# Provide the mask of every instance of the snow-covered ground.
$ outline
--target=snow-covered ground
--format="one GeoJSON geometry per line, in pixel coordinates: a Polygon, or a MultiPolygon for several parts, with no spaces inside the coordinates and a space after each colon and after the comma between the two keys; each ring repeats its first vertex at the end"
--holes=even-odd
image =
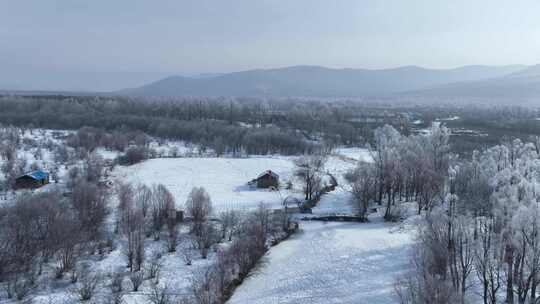
{"type": "Polygon", "coordinates": [[[449,117],[442,118],[438,118],[435,120],[440,121],[451,121],[458,120],[461,118],[458,116],[451,116],[449,117]]]}
{"type": "Polygon", "coordinates": [[[118,167],[113,174],[115,179],[150,185],[158,183],[164,184],[175,197],[178,207],[182,207],[193,187],[204,187],[210,195],[215,210],[234,209],[254,209],[261,203],[277,208],[281,206],[282,199],[288,195],[300,195],[300,193],[285,190],[275,191],[263,189],[253,189],[246,184],[266,170],[272,170],[280,176],[280,182],[283,184],[292,178],[293,164],[290,159],[281,157],[255,157],[251,158],[173,158],[153,159],[128,167],[118,167]]]}
{"type": "MultiPolygon", "coordinates": [[[[154,241],[147,239],[145,244],[146,248],[146,255],[148,260],[157,254],[161,254],[160,262],[161,266],[159,276],[159,281],[177,296],[189,294],[193,276],[202,269],[212,264],[215,260],[215,253],[211,251],[207,259],[200,258],[197,250],[191,249],[193,260],[193,264],[189,266],[186,265],[180,251],[185,247],[190,249],[190,242],[182,239],[179,244],[177,252],[173,253],[169,253],[165,252],[165,245],[164,241],[154,241]]],[[[125,241],[118,240],[119,246],[113,251],[105,255],[103,259],[97,259],[94,255],[79,262],[89,263],[91,271],[99,271],[102,276],[102,280],[91,303],[108,303],[107,296],[109,293],[108,284],[110,284],[110,275],[116,271],[122,271],[126,276],[123,281],[123,286],[126,293],[123,297],[123,304],[149,304],[148,296],[151,291],[151,285],[149,280],[144,281],[138,292],[132,292],[127,272],[126,263],[126,259],[119,244],[125,241]]],[[[49,304],[54,303],[63,304],[80,303],[76,294],[71,292],[68,278],[55,281],[56,288],[34,290],[33,303],[38,304],[49,304]],[[67,286],[70,288],[63,288],[60,286],[67,286]]],[[[3,301],[0,297],[0,304],[11,304],[15,302],[9,300],[3,301]]],[[[53,274],[46,273],[51,278],[53,274]]]]}
{"type": "Polygon", "coordinates": [[[393,284],[397,276],[407,270],[410,261],[409,250],[413,240],[410,230],[401,231],[393,225],[374,220],[370,223],[339,223],[301,222],[300,231],[290,239],[271,249],[258,272],[249,278],[237,289],[229,303],[233,304],[324,303],[378,304],[395,303],[393,284]]]}
{"type": "Polygon", "coordinates": [[[337,148],[335,152],[335,156],[343,156],[347,158],[352,160],[368,162],[372,161],[372,157],[370,152],[368,149],[360,148],[352,147],[354,148],[337,148]]]}
{"type": "MultiPolygon", "coordinates": [[[[280,191],[250,188],[247,183],[266,170],[272,170],[280,176],[280,182],[283,187],[290,180],[295,184],[293,173],[294,169],[294,157],[276,156],[254,156],[247,158],[226,158],[204,157],[170,158],[151,159],[132,166],[117,166],[112,175],[113,179],[149,185],[160,183],[165,185],[175,197],[177,207],[182,207],[193,187],[204,187],[209,193],[216,211],[228,209],[254,209],[262,202],[271,208],[280,208],[284,198],[290,195],[302,198],[300,185],[296,185],[294,189],[288,190],[281,187],[280,191]]],[[[358,160],[369,161],[370,156],[367,150],[360,148],[345,148],[337,150],[336,154],[329,157],[325,169],[336,177],[339,183],[343,183],[343,174],[356,165],[358,160]]],[[[327,201],[334,200],[340,208],[345,202],[342,195],[338,198],[334,197],[343,190],[339,187],[335,194],[323,200],[327,201]]],[[[333,204],[326,203],[324,208],[333,209],[333,204]]]]}

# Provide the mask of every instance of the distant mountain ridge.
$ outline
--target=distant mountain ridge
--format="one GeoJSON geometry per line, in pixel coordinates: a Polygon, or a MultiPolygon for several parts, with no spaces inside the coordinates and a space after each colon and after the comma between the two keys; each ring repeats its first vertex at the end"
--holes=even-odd
{"type": "Polygon", "coordinates": [[[390,69],[373,70],[363,69],[334,69],[317,66],[296,66],[272,69],[260,69],[222,74],[210,75],[206,77],[194,77],[172,76],[137,88],[125,89],[113,93],[116,94],[134,96],[240,96],[263,97],[363,97],[388,96],[404,92],[417,91],[455,83],[487,80],[512,75],[527,70],[527,66],[520,65],[498,66],[484,66],[476,65],[450,69],[430,69],[413,66],[408,66],[390,69]]]}
{"type": "Polygon", "coordinates": [[[532,66],[531,66],[522,70],[518,71],[507,76],[507,77],[511,78],[522,77],[540,77],[540,64],[532,66]]]}
{"type": "Polygon", "coordinates": [[[507,75],[490,79],[453,83],[415,91],[406,93],[407,96],[414,98],[434,99],[458,101],[480,101],[489,103],[512,104],[517,104],[540,105],[540,65],[534,65],[507,75]]]}

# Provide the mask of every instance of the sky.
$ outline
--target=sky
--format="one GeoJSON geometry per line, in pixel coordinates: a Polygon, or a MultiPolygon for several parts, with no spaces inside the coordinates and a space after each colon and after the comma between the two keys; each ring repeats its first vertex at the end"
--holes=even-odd
{"type": "Polygon", "coordinates": [[[298,65],[316,65],[334,68],[362,68],[377,69],[411,65],[433,68],[450,68],[473,64],[493,65],[524,64],[540,64],[540,0],[230,0],[45,0],[0,0],[0,89],[109,91],[143,84],[170,75],[194,75],[202,73],[221,73],[260,68],[271,68],[298,65]]]}

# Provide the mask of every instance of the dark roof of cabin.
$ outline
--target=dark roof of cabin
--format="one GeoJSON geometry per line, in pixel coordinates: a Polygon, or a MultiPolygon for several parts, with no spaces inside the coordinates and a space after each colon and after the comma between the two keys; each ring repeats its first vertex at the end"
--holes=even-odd
{"type": "Polygon", "coordinates": [[[279,175],[270,170],[268,170],[260,174],[257,178],[258,179],[268,175],[271,176],[275,178],[279,178],[279,175]]]}
{"type": "Polygon", "coordinates": [[[36,171],[29,172],[19,177],[20,178],[25,177],[29,177],[35,180],[42,180],[48,178],[49,174],[47,172],[40,170],[34,170],[36,171]]]}

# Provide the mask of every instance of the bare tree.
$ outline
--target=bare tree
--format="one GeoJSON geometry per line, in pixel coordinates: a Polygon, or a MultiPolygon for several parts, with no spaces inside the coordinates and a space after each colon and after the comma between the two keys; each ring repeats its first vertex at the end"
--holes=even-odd
{"type": "Polygon", "coordinates": [[[131,184],[127,183],[119,183],[116,189],[118,200],[116,215],[116,232],[122,232],[122,230],[130,229],[126,227],[128,219],[127,217],[131,216],[133,212],[134,208],[133,199],[133,188],[131,184]]]}
{"type": "Polygon", "coordinates": [[[321,176],[326,161],[326,157],[322,155],[306,155],[296,159],[294,162],[296,168],[294,173],[297,178],[302,182],[305,200],[310,200],[317,195],[321,188],[321,176]]]}
{"type": "Polygon", "coordinates": [[[482,285],[482,293],[484,304],[496,304],[499,291],[503,285],[503,249],[500,237],[494,230],[494,222],[490,219],[477,219],[478,233],[478,241],[475,250],[474,268],[477,276],[482,285]]]}
{"type": "Polygon", "coordinates": [[[135,191],[135,198],[134,196],[135,205],[139,208],[140,208],[143,214],[143,217],[147,218],[148,212],[148,211],[152,203],[152,190],[147,186],[143,184],[137,187],[135,191]]]}
{"type": "Polygon", "coordinates": [[[175,203],[174,198],[167,188],[163,185],[159,184],[161,185],[154,186],[153,191],[151,211],[152,225],[152,229],[154,236],[154,240],[159,240],[162,228],[167,222],[167,220],[172,212],[175,210],[175,203]]]}
{"type": "Polygon", "coordinates": [[[99,241],[102,237],[102,226],[108,213],[106,193],[95,184],[82,180],[74,186],[71,201],[72,205],[81,224],[81,228],[86,237],[90,241],[99,241]]]}
{"type": "Polygon", "coordinates": [[[213,267],[206,267],[193,274],[191,283],[193,295],[195,300],[195,303],[200,304],[212,304],[219,303],[220,295],[221,291],[219,290],[215,281],[215,276],[213,267]]]}
{"type": "Polygon", "coordinates": [[[123,252],[126,257],[127,261],[127,265],[132,272],[140,270],[143,262],[144,262],[144,219],[140,210],[133,210],[133,209],[126,213],[125,222],[123,232],[127,239],[127,243],[123,250],[123,252]]]}
{"type": "Polygon", "coordinates": [[[199,228],[197,235],[194,235],[194,240],[196,241],[197,247],[200,251],[202,259],[206,259],[208,255],[208,252],[212,245],[216,244],[219,238],[218,234],[213,224],[207,221],[202,223],[199,228]]]}
{"type": "Polygon", "coordinates": [[[86,180],[89,182],[96,183],[100,182],[101,178],[103,174],[103,167],[104,167],[102,158],[99,154],[95,153],[90,153],[84,160],[84,169],[86,180]]]}
{"type": "Polygon", "coordinates": [[[204,227],[203,226],[207,220],[212,211],[212,205],[210,197],[204,188],[200,187],[194,187],[191,191],[186,203],[186,211],[187,215],[191,218],[192,223],[191,228],[191,232],[197,237],[201,236],[204,227]]]}
{"type": "Polygon", "coordinates": [[[371,164],[365,163],[360,163],[356,169],[349,172],[345,175],[346,180],[349,182],[350,190],[353,195],[353,204],[358,216],[364,221],[368,220],[367,219],[369,204],[376,200],[377,190],[377,177],[375,168],[371,164]]]}
{"type": "Polygon", "coordinates": [[[231,241],[233,235],[237,229],[240,221],[240,217],[237,211],[233,210],[228,210],[220,213],[219,218],[220,218],[221,230],[221,238],[226,240],[231,241]]]}
{"type": "Polygon", "coordinates": [[[51,228],[51,242],[54,244],[59,262],[56,275],[60,277],[66,272],[74,269],[78,253],[78,246],[81,241],[81,225],[75,215],[65,212],[63,216],[57,218],[51,228]]]}

